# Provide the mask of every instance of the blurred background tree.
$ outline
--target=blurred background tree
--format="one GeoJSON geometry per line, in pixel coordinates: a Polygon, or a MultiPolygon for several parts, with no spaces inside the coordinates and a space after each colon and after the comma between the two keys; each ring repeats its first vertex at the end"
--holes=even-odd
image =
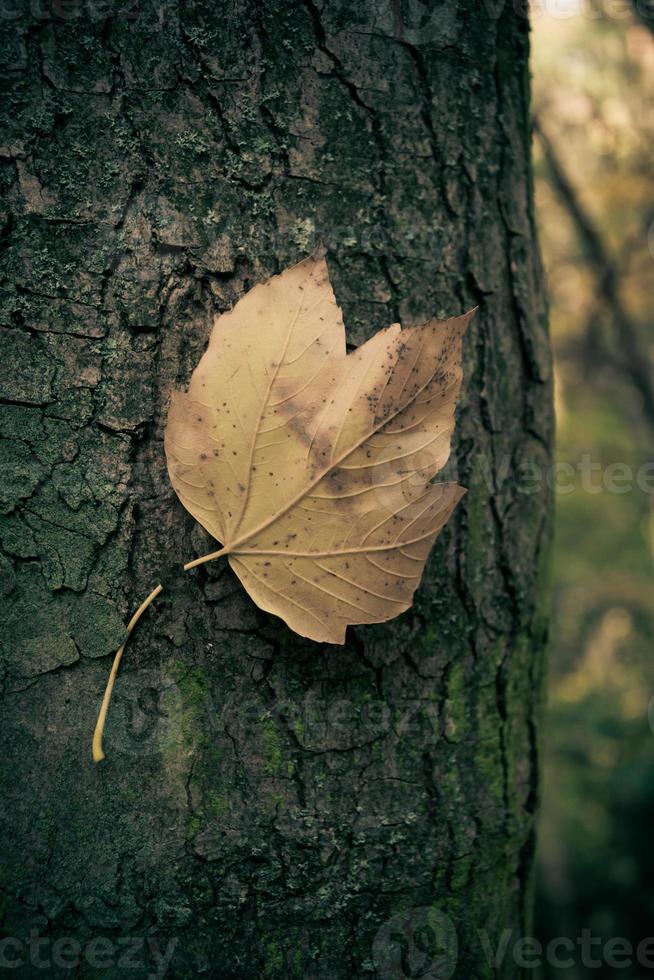
{"type": "MultiPolygon", "coordinates": [[[[585,927],[604,939],[625,936],[634,944],[654,933],[654,850],[650,839],[654,808],[654,736],[652,638],[654,634],[654,402],[652,289],[654,282],[653,136],[654,22],[641,7],[575,4],[533,10],[536,189],[543,253],[548,274],[557,387],[558,460],[575,468],[560,472],[553,571],[554,593],[543,808],[541,822],[536,921],[540,938],[577,937],[585,927]]],[[[643,977],[642,966],[585,968],[577,954],[572,970],[544,968],[543,977],[643,977]]]]}

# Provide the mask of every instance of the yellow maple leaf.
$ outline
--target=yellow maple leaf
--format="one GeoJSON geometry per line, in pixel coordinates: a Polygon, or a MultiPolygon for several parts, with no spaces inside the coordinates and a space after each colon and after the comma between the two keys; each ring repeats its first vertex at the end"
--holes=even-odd
{"type": "MultiPolygon", "coordinates": [[[[457,398],[462,380],[461,341],[474,309],[459,317],[405,329],[394,323],[348,355],[342,316],[334,296],[324,258],[312,257],[253,288],[229,311],[216,320],[207,349],[190,380],[188,391],[173,394],[164,439],[171,482],[182,504],[223,546],[184,565],[187,570],[224,555],[250,596],[262,608],[282,618],[296,632],[317,641],[343,644],[347,625],[388,621],[410,606],[432,544],[466,490],[456,484],[431,482],[448,459],[457,398]]],[[[116,655],[94,735],[93,758],[102,759],[102,730],[124,644],[116,655]]],[[[162,588],[159,584],[139,608],[128,625],[128,634],[162,588]]]]}
{"type": "Polygon", "coordinates": [[[316,641],[344,643],[346,625],[387,621],[409,607],[431,546],[465,490],[453,483],[430,483],[449,457],[456,401],[461,382],[461,338],[472,314],[402,330],[396,323],[347,356],[342,315],[336,303],[324,258],[310,258],[256,287],[216,321],[207,350],[193,374],[188,392],[173,395],[164,438],[171,482],[183,505],[218,541],[245,589],[260,607],[283,618],[293,630],[316,641]]]}

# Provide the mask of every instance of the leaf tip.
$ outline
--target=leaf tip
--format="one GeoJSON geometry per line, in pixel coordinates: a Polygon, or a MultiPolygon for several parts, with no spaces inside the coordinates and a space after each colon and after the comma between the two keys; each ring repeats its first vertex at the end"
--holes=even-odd
{"type": "Polygon", "coordinates": [[[463,321],[462,326],[462,332],[465,333],[470,323],[480,309],[479,305],[476,306],[467,311],[459,318],[463,321]]]}
{"type": "Polygon", "coordinates": [[[324,238],[320,235],[317,240],[316,244],[313,251],[308,258],[309,260],[320,261],[326,261],[327,247],[324,238]]]}

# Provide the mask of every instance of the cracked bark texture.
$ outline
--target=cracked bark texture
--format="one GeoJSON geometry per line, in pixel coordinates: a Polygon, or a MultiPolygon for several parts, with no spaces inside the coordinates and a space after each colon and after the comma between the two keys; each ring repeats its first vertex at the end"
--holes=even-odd
{"type": "MultiPolygon", "coordinates": [[[[541,587],[550,519],[547,490],[517,493],[514,467],[550,463],[550,369],[543,295],[532,213],[526,17],[512,4],[233,0],[222,3],[17,3],[2,7],[4,114],[2,147],[2,593],[2,928],[4,936],[91,939],[135,942],[130,977],[158,975],[149,944],[176,942],[168,976],[332,980],[440,975],[465,979],[520,976],[510,956],[494,967],[487,956],[505,928],[527,931],[538,780],[538,716],[546,616],[541,587]],[[351,629],[345,648],[321,647],[301,639],[255,608],[221,561],[185,576],[171,569],[213,546],[177,501],[166,476],[162,437],[169,392],[187,381],[205,346],[212,314],[230,307],[248,288],[310,252],[322,240],[353,345],[395,319],[407,324],[481,305],[466,341],[464,391],[451,473],[470,491],[435,548],[413,609],[387,626],[351,629]],[[167,587],[130,642],[107,725],[107,763],[92,767],[90,737],[110,664],[129,614],[163,575],[167,587]],[[437,941],[413,932],[426,912],[448,916],[459,942],[435,968],[437,941]]],[[[54,963],[49,945],[49,976],[125,976],[116,955],[97,968],[83,954],[74,970],[54,963]]],[[[25,952],[18,976],[44,976],[25,952]]]]}

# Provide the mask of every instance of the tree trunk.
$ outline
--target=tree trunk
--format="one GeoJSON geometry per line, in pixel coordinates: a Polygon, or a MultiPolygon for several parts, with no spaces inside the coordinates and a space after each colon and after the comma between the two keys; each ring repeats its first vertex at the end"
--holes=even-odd
{"type": "Polygon", "coordinates": [[[157,976],[324,980],[518,977],[522,972],[509,947],[499,966],[489,962],[505,928],[517,939],[527,928],[538,780],[538,719],[545,624],[542,575],[550,521],[546,480],[517,485],[517,467],[549,464],[551,425],[548,343],[532,208],[526,18],[511,4],[365,0],[231,0],[182,4],[104,0],[17,1],[2,10],[7,120],[1,163],[5,200],[2,271],[2,586],[5,593],[2,728],[3,965],[14,963],[20,976],[71,976],[88,977],[157,976]],[[186,574],[170,570],[213,546],[176,498],[168,482],[161,435],[170,391],[186,383],[204,348],[213,313],[229,308],[248,288],[311,252],[322,240],[352,345],[393,320],[408,324],[481,306],[465,341],[465,381],[450,472],[470,491],[433,551],[413,609],[388,625],[351,629],[345,648],[313,645],[255,607],[222,560],[186,574]],[[167,586],[131,639],[108,718],[105,763],[92,765],[89,744],[107,674],[127,617],[163,575],[167,586]]]}

